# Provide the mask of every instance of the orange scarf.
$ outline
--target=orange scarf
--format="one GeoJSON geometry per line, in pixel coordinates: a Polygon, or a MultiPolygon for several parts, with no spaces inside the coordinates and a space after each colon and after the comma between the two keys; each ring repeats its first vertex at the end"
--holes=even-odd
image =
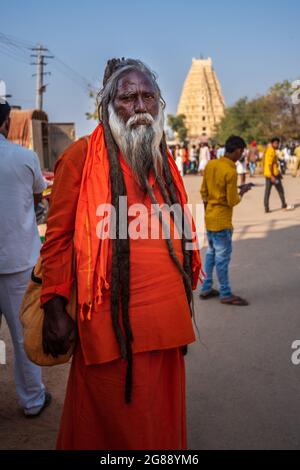
{"type": "MultiPolygon", "coordinates": [[[[103,293],[110,288],[107,278],[107,268],[110,238],[100,239],[97,235],[96,229],[98,222],[96,213],[99,205],[111,203],[111,189],[109,171],[109,161],[105,143],[103,126],[99,124],[91,136],[89,140],[78,203],[76,217],[74,242],[76,258],[77,294],[81,321],[85,320],[85,313],[90,321],[94,307],[103,302],[103,293]]],[[[187,204],[187,197],[182,179],[173,158],[169,154],[169,162],[171,171],[178,193],[181,205],[187,204]]],[[[199,249],[193,251],[193,287],[195,290],[201,271],[201,263],[199,249]]],[[[189,215],[193,230],[195,233],[195,226],[191,216],[189,215]]]]}

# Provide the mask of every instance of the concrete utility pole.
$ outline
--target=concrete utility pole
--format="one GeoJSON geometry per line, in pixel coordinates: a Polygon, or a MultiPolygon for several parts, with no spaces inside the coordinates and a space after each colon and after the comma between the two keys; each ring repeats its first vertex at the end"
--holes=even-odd
{"type": "Polygon", "coordinates": [[[36,54],[32,54],[31,57],[35,57],[37,59],[36,63],[32,63],[31,65],[37,65],[37,73],[32,76],[37,76],[36,87],[36,109],[41,110],[43,109],[43,95],[46,91],[46,86],[48,86],[44,84],[44,76],[52,74],[49,72],[44,72],[44,67],[48,64],[44,62],[44,58],[52,59],[55,57],[43,54],[49,50],[40,45],[35,48],[32,48],[32,50],[37,52],[36,54]]]}

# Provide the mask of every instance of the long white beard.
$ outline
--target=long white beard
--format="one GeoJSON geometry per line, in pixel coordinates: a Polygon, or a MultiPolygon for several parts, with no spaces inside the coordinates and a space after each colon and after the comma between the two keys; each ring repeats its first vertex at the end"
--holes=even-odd
{"type": "Polygon", "coordinates": [[[155,120],[149,113],[141,114],[137,114],[130,118],[126,124],[119,118],[111,103],[109,106],[109,123],[112,134],[125,159],[131,168],[139,185],[145,190],[145,179],[147,179],[149,171],[153,165],[156,174],[161,176],[162,172],[162,157],[160,149],[160,144],[163,136],[164,126],[164,115],[162,107],[160,106],[159,112],[155,120]],[[147,124],[138,125],[141,120],[147,124]]]}

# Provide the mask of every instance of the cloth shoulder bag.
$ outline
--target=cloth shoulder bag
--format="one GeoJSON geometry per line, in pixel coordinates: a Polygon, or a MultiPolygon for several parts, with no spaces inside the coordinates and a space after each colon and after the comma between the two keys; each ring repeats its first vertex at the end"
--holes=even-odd
{"type": "MultiPolygon", "coordinates": [[[[44,318],[44,311],[40,306],[40,302],[42,283],[42,267],[41,256],[32,272],[31,279],[29,282],[21,307],[20,316],[21,323],[23,327],[24,347],[26,353],[29,359],[34,363],[40,366],[51,366],[63,364],[68,362],[72,356],[75,344],[71,346],[67,354],[58,356],[56,359],[51,355],[44,354],[42,340],[42,334],[44,318]]],[[[70,300],[66,307],[68,313],[75,322],[76,320],[77,301],[76,288],[76,282],[74,281],[71,292],[70,300]]]]}

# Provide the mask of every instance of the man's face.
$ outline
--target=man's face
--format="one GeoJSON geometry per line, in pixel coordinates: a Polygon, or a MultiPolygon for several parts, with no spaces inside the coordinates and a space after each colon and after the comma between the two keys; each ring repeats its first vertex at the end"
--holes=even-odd
{"type": "Polygon", "coordinates": [[[242,149],[236,149],[234,153],[233,151],[233,161],[236,162],[240,160],[244,152],[244,149],[240,148],[242,149]]]}
{"type": "Polygon", "coordinates": [[[278,150],[280,145],[281,144],[277,141],[274,141],[272,144],[273,148],[276,150],[278,150]]]}
{"type": "MultiPolygon", "coordinates": [[[[155,119],[158,115],[160,103],[158,93],[150,79],[144,73],[136,71],[130,71],[120,78],[117,87],[117,92],[113,104],[116,113],[122,121],[126,124],[130,118],[138,114],[148,113],[155,119]]],[[[143,122],[143,118],[135,125],[147,125],[149,122],[143,122]]]]}

